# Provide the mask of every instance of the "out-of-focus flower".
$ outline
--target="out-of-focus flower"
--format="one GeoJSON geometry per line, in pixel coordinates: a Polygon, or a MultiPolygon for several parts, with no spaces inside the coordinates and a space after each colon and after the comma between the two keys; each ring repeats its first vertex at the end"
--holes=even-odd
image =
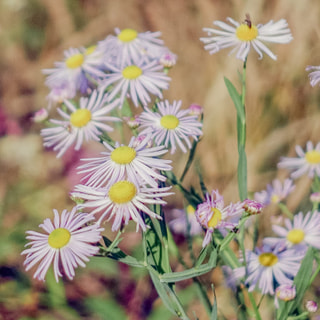
{"type": "Polygon", "coordinates": [[[86,200],[83,204],[78,205],[79,209],[86,208],[95,208],[90,214],[95,214],[102,211],[102,214],[98,221],[100,225],[106,216],[109,220],[113,218],[112,231],[119,230],[122,224],[127,225],[130,219],[136,222],[136,230],[138,231],[140,226],[144,232],[146,229],[146,225],[141,215],[142,212],[153,218],[161,219],[162,218],[147,206],[158,204],[163,205],[167,203],[161,198],[171,195],[169,191],[171,187],[157,188],[159,187],[150,187],[140,184],[139,185],[127,180],[120,180],[105,188],[97,188],[81,185],[75,186],[75,190],[72,194],[72,196],[86,200]]]}
{"type": "Polygon", "coordinates": [[[108,97],[109,101],[113,100],[116,96],[120,95],[120,103],[122,105],[126,96],[130,97],[136,108],[141,104],[144,106],[151,102],[150,93],[162,99],[162,90],[168,89],[170,79],[163,71],[163,67],[155,60],[147,63],[141,61],[129,64],[125,64],[122,68],[120,68],[111,64],[106,64],[110,70],[110,73],[105,74],[104,78],[101,80],[100,85],[103,90],[112,85],[108,97]]]}
{"type": "Polygon", "coordinates": [[[273,225],[272,229],[280,238],[269,237],[264,239],[265,243],[270,245],[274,245],[280,242],[289,247],[293,247],[295,250],[299,250],[306,251],[307,246],[311,246],[315,248],[320,249],[320,213],[316,211],[314,212],[309,212],[304,216],[302,212],[298,213],[294,217],[292,222],[289,218],[284,220],[285,228],[278,225],[273,225]]]}
{"type": "Polygon", "coordinates": [[[172,169],[170,160],[161,159],[158,157],[164,155],[167,151],[164,146],[150,147],[148,146],[149,138],[147,137],[138,144],[135,144],[136,137],[132,137],[128,145],[121,145],[117,142],[114,148],[105,142],[104,145],[108,151],[101,153],[102,157],[85,159],[80,159],[87,162],[77,169],[80,169],[79,173],[86,173],[86,176],[82,179],[86,181],[86,185],[96,187],[104,187],[117,181],[127,179],[138,184],[141,181],[154,187],[158,187],[158,181],[164,181],[167,179],[162,175],[158,171],[167,171],[172,169]]]}
{"type": "Polygon", "coordinates": [[[158,112],[153,112],[146,108],[145,111],[140,114],[139,119],[141,124],[139,128],[141,130],[140,135],[146,135],[151,134],[151,138],[154,138],[155,144],[158,145],[164,144],[167,148],[171,148],[171,155],[176,151],[176,145],[178,145],[183,152],[188,151],[184,144],[185,143],[190,150],[192,145],[189,139],[191,137],[196,141],[202,133],[202,123],[198,121],[197,116],[190,116],[188,110],[180,110],[182,101],[175,101],[171,105],[167,100],[159,102],[157,105],[158,112]]]}
{"type": "Polygon", "coordinates": [[[206,234],[202,244],[203,248],[210,243],[214,230],[217,229],[223,233],[227,230],[232,230],[238,225],[241,215],[244,211],[241,202],[239,202],[225,206],[223,196],[219,194],[218,190],[213,190],[210,195],[208,192],[206,195],[206,201],[198,205],[195,214],[198,220],[202,227],[206,229],[206,234]]]}
{"type": "Polygon", "coordinates": [[[71,145],[75,144],[74,150],[79,150],[84,141],[94,140],[99,141],[99,136],[105,131],[113,131],[112,127],[106,124],[106,122],[114,122],[121,121],[119,118],[108,116],[107,115],[111,110],[119,106],[119,100],[116,100],[111,103],[107,104],[104,92],[95,90],[89,98],[80,98],[80,107],[78,108],[71,102],[67,100],[64,101],[64,104],[71,113],[70,114],[60,109],[58,109],[59,114],[63,117],[63,120],[59,120],[51,119],[50,122],[55,126],[48,128],[42,129],[41,134],[44,139],[44,147],[53,147],[53,150],[58,151],[57,157],[61,157],[71,145]]]}
{"type": "Polygon", "coordinates": [[[50,93],[48,94],[46,98],[48,101],[48,109],[51,109],[51,107],[61,103],[65,100],[72,99],[76,96],[76,88],[74,84],[70,82],[63,82],[52,88],[51,89],[50,93]]]}
{"type": "Polygon", "coordinates": [[[31,231],[27,231],[27,239],[31,241],[25,246],[32,246],[21,253],[27,257],[24,263],[27,271],[37,264],[39,264],[33,277],[43,281],[50,266],[53,265],[54,274],[56,281],[65,274],[69,279],[73,279],[75,274],[74,269],[79,265],[85,268],[85,262],[89,261],[89,257],[98,253],[99,249],[95,244],[101,239],[101,233],[104,229],[95,224],[88,225],[95,217],[84,213],[77,213],[74,207],[71,212],[63,210],[60,216],[57,210],[53,209],[54,215],[54,222],[47,218],[40,226],[47,234],[31,231]]]}
{"type": "Polygon", "coordinates": [[[310,200],[311,202],[320,203],[320,192],[315,192],[310,195],[310,200]]]}
{"type": "Polygon", "coordinates": [[[232,24],[230,25],[221,21],[214,21],[213,24],[221,29],[205,28],[203,30],[208,33],[208,37],[199,38],[205,44],[205,48],[211,55],[225,48],[234,47],[231,53],[236,52],[236,57],[244,61],[247,57],[252,46],[255,51],[259,54],[259,59],[263,58],[263,52],[276,61],[277,57],[265,46],[264,42],[279,43],[285,44],[290,42],[293,38],[287,24],[286,20],[282,19],[276,22],[270,21],[266,24],[262,24],[254,25],[248,15],[246,16],[245,22],[240,23],[228,17],[226,20],[232,24]]]}
{"type": "Polygon", "coordinates": [[[44,108],[43,108],[39,110],[34,113],[33,118],[32,118],[35,123],[39,123],[43,122],[48,119],[48,111],[44,108]]]}
{"type": "Polygon", "coordinates": [[[281,244],[276,245],[275,247],[271,247],[265,244],[262,248],[256,248],[255,251],[246,251],[246,266],[234,269],[235,275],[240,278],[243,274],[243,268],[245,271],[246,276],[245,284],[249,286],[249,291],[253,291],[255,288],[259,288],[262,294],[269,294],[274,295],[275,287],[283,284],[292,285],[293,281],[292,280],[299,270],[300,263],[304,256],[304,253],[295,252],[295,250],[286,248],[281,244]]]}
{"type": "Polygon", "coordinates": [[[290,284],[282,284],[277,287],[275,291],[275,304],[276,308],[279,308],[279,304],[278,300],[287,301],[293,300],[296,296],[296,289],[294,285],[290,284]]]}
{"type": "Polygon", "coordinates": [[[312,312],[312,313],[316,312],[318,308],[318,304],[314,301],[310,300],[306,302],[306,305],[305,305],[308,312],[312,312]]]}
{"type": "Polygon", "coordinates": [[[254,195],[254,199],[259,202],[266,206],[270,204],[271,203],[278,203],[282,201],[294,190],[295,186],[292,180],[291,179],[287,179],[282,183],[280,180],[276,179],[272,181],[272,184],[267,184],[267,190],[264,190],[260,192],[256,192],[254,195]]]}
{"type": "Polygon", "coordinates": [[[161,32],[151,32],[149,31],[140,33],[134,29],[128,28],[121,30],[118,28],[115,29],[115,35],[110,35],[105,39],[99,43],[99,47],[106,53],[106,61],[120,68],[126,65],[131,64],[135,61],[141,60],[147,62],[157,59],[162,55],[163,51],[166,47],[164,45],[163,40],[159,39],[161,32]]]}
{"type": "Polygon", "coordinates": [[[169,226],[175,233],[180,234],[187,235],[189,231],[191,236],[197,235],[201,233],[202,232],[202,228],[197,219],[195,214],[195,210],[193,206],[189,205],[184,209],[175,209],[169,214],[176,217],[169,222],[169,226]]]}
{"type": "Polygon", "coordinates": [[[191,104],[189,107],[189,113],[190,115],[194,115],[198,116],[203,114],[203,107],[199,105],[195,104],[191,104]]]}
{"type": "Polygon", "coordinates": [[[264,208],[264,204],[263,206],[260,202],[253,200],[249,199],[245,199],[242,203],[242,206],[245,211],[251,215],[259,214],[261,213],[263,208],[264,208]]]}
{"type": "Polygon", "coordinates": [[[177,59],[177,55],[169,51],[166,51],[161,55],[159,59],[159,63],[165,68],[167,69],[172,68],[175,64],[176,66],[177,59]]]}
{"type": "Polygon", "coordinates": [[[319,83],[320,79],[320,66],[308,66],[306,69],[306,71],[312,71],[309,74],[309,78],[311,86],[313,87],[317,85],[319,83]]]}
{"type": "Polygon", "coordinates": [[[55,68],[51,69],[44,69],[42,73],[48,75],[45,82],[48,87],[52,89],[56,88],[60,91],[63,87],[67,88],[67,92],[69,92],[70,88],[74,88],[82,93],[87,93],[87,91],[90,86],[90,82],[87,74],[94,78],[102,77],[105,74],[100,69],[101,62],[100,55],[96,56],[95,57],[94,50],[85,51],[87,50],[84,48],[70,48],[64,52],[65,59],[61,62],[55,62],[55,68]]]}
{"type": "Polygon", "coordinates": [[[320,176],[320,142],[314,147],[312,142],[308,141],[306,145],[306,153],[298,144],[295,148],[298,157],[294,158],[288,157],[282,157],[278,165],[279,168],[284,168],[292,171],[291,176],[294,180],[295,179],[307,173],[310,178],[314,178],[314,175],[320,176]]]}
{"type": "Polygon", "coordinates": [[[138,115],[136,115],[132,117],[123,117],[123,120],[126,122],[130,129],[136,129],[138,128],[140,124],[139,122],[138,115]]]}

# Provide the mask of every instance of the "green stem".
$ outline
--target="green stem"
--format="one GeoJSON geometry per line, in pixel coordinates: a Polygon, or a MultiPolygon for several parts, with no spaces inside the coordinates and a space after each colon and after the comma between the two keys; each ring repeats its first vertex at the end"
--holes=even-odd
{"type": "Polygon", "coordinates": [[[305,312],[304,312],[301,314],[297,316],[291,316],[286,319],[288,320],[298,320],[307,319],[309,314],[306,310],[305,312]]]}
{"type": "Polygon", "coordinates": [[[248,296],[254,311],[255,317],[256,320],[262,320],[262,319],[260,315],[259,311],[254,298],[252,292],[248,292],[248,296]]]}
{"type": "Polygon", "coordinates": [[[286,215],[287,215],[288,218],[292,220],[293,218],[293,214],[291,212],[285,204],[280,202],[279,204],[278,202],[278,205],[282,212],[286,215]]]}

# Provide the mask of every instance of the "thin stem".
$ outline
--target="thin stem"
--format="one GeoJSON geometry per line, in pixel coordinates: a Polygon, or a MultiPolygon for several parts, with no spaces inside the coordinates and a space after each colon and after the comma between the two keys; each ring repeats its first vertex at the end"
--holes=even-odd
{"type": "Polygon", "coordinates": [[[255,315],[255,319],[259,320],[263,320],[262,319],[260,315],[259,311],[254,298],[252,292],[248,292],[248,296],[250,301],[253,308],[253,310],[255,315]]]}
{"type": "Polygon", "coordinates": [[[288,218],[293,219],[293,215],[286,205],[285,204],[280,202],[279,204],[278,202],[278,205],[282,212],[286,215],[287,215],[288,218]]]}

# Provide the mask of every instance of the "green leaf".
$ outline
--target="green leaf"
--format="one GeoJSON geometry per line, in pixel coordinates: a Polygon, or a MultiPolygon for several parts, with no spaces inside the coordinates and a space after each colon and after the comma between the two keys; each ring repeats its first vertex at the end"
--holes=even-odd
{"type": "Polygon", "coordinates": [[[212,289],[214,296],[214,302],[212,308],[211,314],[210,316],[210,320],[216,320],[218,319],[217,310],[218,310],[217,305],[216,295],[215,292],[214,286],[212,283],[211,287],[212,285],[212,289]]]}
{"type": "Polygon", "coordinates": [[[238,115],[241,121],[241,122],[245,122],[245,115],[244,110],[242,106],[241,96],[237,91],[233,84],[232,84],[230,80],[228,80],[225,76],[224,80],[230,96],[234,104],[238,115]]]}

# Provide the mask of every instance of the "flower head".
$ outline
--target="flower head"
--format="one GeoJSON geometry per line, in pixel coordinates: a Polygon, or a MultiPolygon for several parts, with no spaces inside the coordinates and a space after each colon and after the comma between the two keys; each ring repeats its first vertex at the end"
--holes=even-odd
{"type": "Polygon", "coordinates": [[[141,130],[140,135],[151,134],[157,146],[163,144],[168,148],[171,147],[171,153],[173,154],[176,149],[177,144],[183,152],[187,152],[184,142],[190,150],[192,145],[189,139],[190,136],[196,141],[202,133],[202,123],[198,121],[197,116],[189,115],[189,110],[180,110],[182,101],[175,101],[171,105],[167,100],[159,102],[157,105],[159,112],[153,112],[146,108],[144,112],[138,117],[141,124],[139,128],[141,130]]]}
{"type": "Polygon", "coordinates": [[[227,230],[225,229],[232,230],[238,225],[241,215],[244,211],[242,204],[238,202],[234,204],[231,204],[225,207],[223,195],[222,197],[217,190],[213,190],[211,194],[212,195],[206,194],[206,201],[198,205],[197,209],[195,214],[198,220],[202,227],[206,229],[206,234],[202,246],[204,247],[210,243],[214,230],[218,229],[223,232],[227,230]]]}
{"type": "MultiPolygon", "coordinates": [[[[101,55],[96,56],[93,49],[87,50],[84,48],[71,48],[64,52],[64,61],[55,63],[55,68],[51,69],[44,69],[42,73],[48,75],[45,84],[52,89],[65,87],[68,88],[68,93],[70,96],[70,89],[73,88],[80,91],[82,93],[87,93],[87,91],[90,86],[88,75],[94,78],[102,77],[105,74],[100,70],[101,60],[101,55]]],[[[74,98],[69,96],[66,98],[74,98]]]]}
{"type": "Polygon", "coordinates": [[[156,187],[149,187],[126,180],[120,180],[107,187],[101,188],[97,188],[81,185],[76,186],[72,196],[86,200],[83,204],[78,205],[79,208],[95,208],[90,214],[95,214],[102,211],[102,214],[98,221],[99,225],[105,217],[108,217],[108,221],[113,218],[112,232],[117,230],[124,224],[126,226],[131,219],[137,223],[136,230],[140,227],[145,231],[146,227],[144,220],[141,215],[142,212],[153,218],[161,219],[161,217],[149,208],[148,205],[155,204],[165,205],[167,203],[161,198],[172,194],[169,187],[160,188],[156,187]]]}
{"type": "Polygon", "coordinates": [[[70,114],[60,109],[58,109],[59,114],[63,117],[63,120],[49,120],[55,126],[48,128],[42,129],[41,134],[44,139],[44,147],[53,147],[53,149],[59,151],[57,157],[62,156],[71,145],[75,143],[74,150],[79,150],[84,141],[94,140],[99,142],[99,136],[105,131],[111,131],[114,129],[104,122],[109,122],[121,121],[120,119],[113,117],[107,115],[111,110],[119,106],[119,99],[109,104],[106,103],[106,97],[102,91],[96,91],[95,89],[89,98],[80,98],[80,107],[78,108],[71,102],[67,100],[63,101],[70,114]]]}
{"type": "Polygon", "coordinates": [[[313,87],[317,85],[320,81],[320,66],[308,66],[306,69],[306,71],[312,71],[309,74],[309,78],[311,86],[313,87]]]}
{"type": "Polygon", "coordinates": [[[288,169],[292,171],[291,176],[294,180],[295,179],[307,173],[310,178],[314,178],[314,175],[320,176],[320,142],[314,147],[312,142],[308,141],[306,145],[306,151],[303,151],[302,147],[297,145],[295,148],[298,157],[294,158],[288,157],[282,157],[278,165],[279,168],[284,168],[288,169]]]}
{"type": "Polygon", "coordinates": [[[87,163],[79,167],[79,173],[86,173],[87,175],[83,178],[88,186],[100,187],[114,183],[119,180],[128,179],[138,184],[141,181],[154,187],[158,187],[158,181],[166,181],[165,177],[158,172],[161,170],[167,171],[172,169],[169,164],[171,160],[160,159],[159,156],[161,156],[167,152],[164,146],[152,147],[148,147],[149,138],[147,137],[138,144],[135,143],[136,138],[132,137],[128,145],[121,145],[117,142],[114,148],[105,142],[103,143],[108,150],[109,151],[100,153],[104,156],[98,158],[82,159],[80,160],[88,162],[87,163]]]}
{"type": "Polygon", "coordinates": [[[106,74],[100,84],[103,90],[111,85],[113,86],[108,97],[109,101],[113,100],[116,96],[120,94],[120,103],[122,105],[126,96],[128,96],[133,102],[136,107],[138,107],[140,103],[144,106],[151,102],[150,93],[162,99],[162,90],[168,89],[170,78],[163,72],[163,68],[156,60],[146,63],[142,62],[142,61],[126,64],[122,67],[118,67],[114,65],[106,63],[111,72],[106,74]]]}
{"type": "Polygon", "coordinates": [[[282,284],[277,287],[275,291],[275,305],[278,309],[279,308],[279,304],[278,300],[287,301],[293,300],[296,296],[296,288],[294,285],[290,284],[282,284]]]}
{"type": "Polygon", "coordinates": [[[280,244],[276,245],[275,247],[271,247],[265,244],[262,248],[256,248],[255,251],[246,251],[246,267],[241,267],[234,270],[235,274],[243,275],[243,269],[245,269],[246,277],[245,284],[249,286],[249,291],[253,291],[257,287],[260,289],[262,294],[269,294],[273,295],[276,287],[283,284],[292,285],[293,281],[292,280],[299,270],[300,263],[304,256],[304,253],[296,253],[293,249],[289,249],[280,244]]]}
{"type": "Polygon", "coordinates": [[[203,30],[208,33],[208,37],[199,38],[205,44],[205,48],[211,55],[225,48],[234,47],[231,53],[236,52],[236,57],[244,61],[247,57],[252,46],[255,51],[259,54],[259,58],[261,59],[264,53],[276,61],[276,57],[266,45],[262,42],[284,43],[282,44],[289,43],[293,38],[287,24],[286,20],[282,19],[276,22],[270,21],[266,24],[262,24],[254,25],[251,21],[249,16],[247,15],[246,19],[242,24],[230,18],[226,20],[232,24],[230,25],[221,21],[214,21],[213,24],[222,29],[221,30],[209,28],[204,28],[203,30]]]}
{"type": "Polygon", "coordinates": [[[54,215],[54,219],[53,224],[50,219],[46,219],[40,226],[46,233],[41,233],[33,231],[27,231],[27,239],[31,241],[25,246],[32,246],[21,253],[27,256],[24,263],[27,271],[39,263],[38,267],[33,277],[43,281],[47,272],[51,264],[53,265],[54,274],[56,281],[65,274],[69,279],[73,279],[75,274],[74,269],[79,265],[85,267],[85,262],[89,261],[88,257],[92,256],[99,252],[99,248],[95,245],[101,238],[100,232],[104,230],[96,224],[87,225],[95,218],[91,215],[76,212],[76,207],[70,212],[63,210],[60,216],[57,210],[53,209],[54,215]]]}
{"type": "Polygon", "coordinates": [[[170,215],[175,216],[177,216],[169,222],[169,226],[175,233],[180,234],[187,235],[189,231],[191,236],[199,234],[202,232],[202,228],[197,219],[195,214],[195,210],[193,206],[189,205],[184,209],[173,209],[170,215]]]}
{"type": "Polygon", "coordinates": [[[310,300],[306,302],[306,305],[305,305],[308,312],[312,312],[312,313],[316,312],[318,308],[318,304],[314,301],[310,300]]]}
{"type": "Polygon", "coordinates": [[[294,190],[295,186],[292,180],[290,179],[285,179],[285,180],[282,185],[280,180],[276,179],[272,181],[272,184],[267,184],[267,190],[264,190],[260,192],[256,192],[254,195],[254,199],[264,205],[267,205],[271,203],[278,203],[282,201],[294,190]]]}
{"type": "Polygon", "coordinates": [[[298,213],[294,217],[292,222],[289,218],[284,220],[285,228],[278,225],[273,225],[272,230],[277,234],[278,238],[274,238],[272,237],[264,239],[265,243],[270,245],[274,245],[277,243],[282,243],[288,247],[292,247],[296,250],[306,251],[307,246],[311,246],[315,248],[320,249],[320,213],[316,211],[313,213],[309,212],[304,216],[302,212],[298,213]]]}
{"type": "Polygon", "coordinates": [[[259,214],[261,213],[264,206],[264,205],[257,201],[249,199],[245,199],[242,203],[242,206],[245,211],[251,215],[259,214]]]}
{"type": "Polygon", "coordinates": [[[32,118],[35,123],[39,123],[43,122],[48,119],[48,111],[44,108],[43,108],[39,110],[34,113],[33,118],[32,118]]]}

